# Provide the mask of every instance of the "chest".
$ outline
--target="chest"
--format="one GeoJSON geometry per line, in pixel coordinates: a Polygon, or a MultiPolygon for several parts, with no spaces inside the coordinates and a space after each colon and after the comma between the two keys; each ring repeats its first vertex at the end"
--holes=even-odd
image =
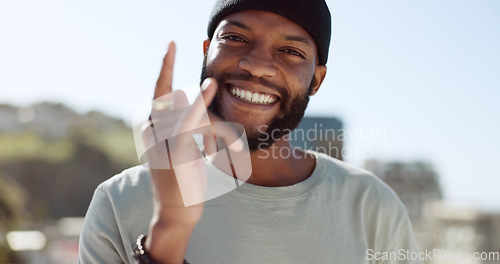
{"type": "Polygon", "coordinates": [[[298,203],[261,201],[253,204],[235,203],[207,205],[205,213],[191,238],[186,258],[192,263],[294,263],[364,263],[367,246],[361,222],[356,221],[352,211],[337,204],[320,204],[316,201],[312,203],[304,201],[298,203]]]}

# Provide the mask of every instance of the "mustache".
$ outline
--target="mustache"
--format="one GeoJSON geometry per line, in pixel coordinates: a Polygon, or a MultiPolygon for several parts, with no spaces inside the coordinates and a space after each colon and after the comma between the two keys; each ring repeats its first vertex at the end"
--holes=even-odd
{"type": "Polygon", "coordinates": [[[216,78],[219,83],[219,85],[223,85],[225,83],[229,80],[236,80],[253,82],[269,88],[276,91],[280,94],[282,98],[281,99],[289,98],[289,90],[284,87],[267,80],[260,77],[256,77],[249,74],[240,73],[236,74],[232,73],[223,73],[217,76],[216,77],[216,78]]]}

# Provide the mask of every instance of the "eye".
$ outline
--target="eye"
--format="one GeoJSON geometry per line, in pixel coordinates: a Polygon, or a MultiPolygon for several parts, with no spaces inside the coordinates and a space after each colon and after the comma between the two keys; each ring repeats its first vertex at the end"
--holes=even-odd
{"type": "Polygon", "coordinates": [[[221,38],[225,40],[233,41],[238,42],[244,42],[246,43],[247,41],[241,37],[237,35],[223,35],[221,38]]]}
{"type": "Polygon", "coordinates": [[[303,54],[298,51],[294,49],[286,48],[288,49],[283,49],[282,51],[286,53],[291,55],[296,56],[303,58],[305,58],[303,54]]]}

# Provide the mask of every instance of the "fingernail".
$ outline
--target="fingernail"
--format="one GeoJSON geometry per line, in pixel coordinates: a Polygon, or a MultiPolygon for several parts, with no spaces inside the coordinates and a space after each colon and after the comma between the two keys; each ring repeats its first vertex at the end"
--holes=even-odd
{"type": "Polygon", "coordinates": [[[174,45],[174,41],[170,41],[167,47],[167,51],[171,51],[172,49],[175,44],[174,45]]]}
{"type": "Polygon", "coordinates": [[[204,91],[207,89],[211,82],[212,81],[208,78],[204,80],[201,86],[201,90],[204,91]]]}

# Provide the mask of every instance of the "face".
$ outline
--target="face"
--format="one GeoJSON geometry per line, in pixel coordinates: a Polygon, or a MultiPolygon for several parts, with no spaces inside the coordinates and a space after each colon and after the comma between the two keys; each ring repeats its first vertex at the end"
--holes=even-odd
{"type": "Polygon", "coordinates": [[[228,16],[220,22],[211,41],[205,41],[205,58],[202,74],[202,81],[209,76],[217,79],[219,86],[218,92],[209,109],[223,118],[227,121],[241,124],[246,129],[250,150],[269,147],[275,139],[280,138],[298,125],[303,116],[309,100],[309,96],[316,93],[326,73],[326,67],[317,65],[317,53],[314,41],[306,31],[292,21],[273,13],[262,11],[241,11],[228,16]]]}

